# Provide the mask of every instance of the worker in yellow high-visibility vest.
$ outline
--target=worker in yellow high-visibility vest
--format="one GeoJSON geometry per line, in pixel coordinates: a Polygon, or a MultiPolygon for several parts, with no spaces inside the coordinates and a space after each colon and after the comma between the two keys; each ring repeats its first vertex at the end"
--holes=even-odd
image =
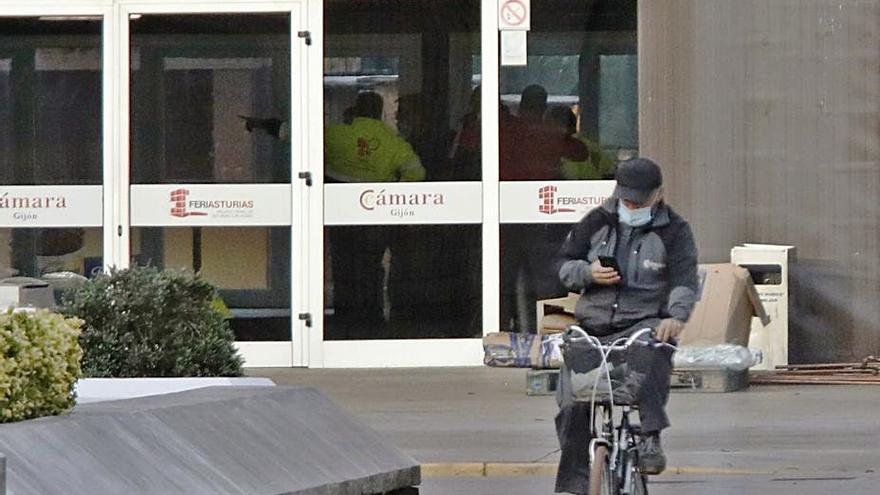
{"type": "Polygon", "coordinates": [[[546,122],[565,132],[585,145],[589,151],[589,157],[584,160],[575,160],[565,157],[561,157],[560,170],[561,178],[565,180],[613,180],[616,164],[616,160],[602,148],[600,144],[577,132],[577,118],[569,106],[558,106],[550,109],[545,118],[546,122]]]}
{"type": "Polygon", "coordinates": [[[328,178],[341,182],[373,182],[418,181],[424,180],[426,173],[420,159],[411,146],[391,127],[381,120],[384,102],[381,96],[374,92],[364,92],[359,94],[353,110],[353,119],[351,123],[328,126],[325,131],[325,173],[328,178]]]}

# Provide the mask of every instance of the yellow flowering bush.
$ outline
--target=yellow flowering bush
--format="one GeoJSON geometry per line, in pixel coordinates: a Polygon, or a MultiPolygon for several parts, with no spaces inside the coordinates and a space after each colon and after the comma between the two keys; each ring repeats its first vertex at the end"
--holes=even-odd
{"type": "Polygon", "coordinates": [[[68,318],[43,310],[36,312],[7,312],[0,314],[0,422],[10,422],[63,413],[73,407],[75,400],[74,384],[81,375],[82,350],[78,342],[81,321],[75,318],[68,318]]]}

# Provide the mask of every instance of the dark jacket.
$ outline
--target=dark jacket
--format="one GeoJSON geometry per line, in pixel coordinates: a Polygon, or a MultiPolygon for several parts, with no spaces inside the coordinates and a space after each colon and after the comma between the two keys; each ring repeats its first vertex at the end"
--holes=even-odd
{"type": "Polygon", "coordinates": [[[600,207],[589,212],[569,233],[560,250],[559,259],[559,278],[569,290],[582,293],[574,313],[580,325],[597,335],[609,335],[646,319],[671,317],[687,322],[695,304],[698,285],[697,270],[697,252],[692,232],[687,222],[664,203],[659,203],[651,222],[646,226],[634,228],[618,224],[617,198],[611,198],[600,207]],[[632,229],[628,250],[624,254],[628,259],[618,261],[624,271],[621,284],[608,286],[593,284],[590,264],[601,256],[614,256],[618,254],[617,244],[620,228],[632,229]]]}

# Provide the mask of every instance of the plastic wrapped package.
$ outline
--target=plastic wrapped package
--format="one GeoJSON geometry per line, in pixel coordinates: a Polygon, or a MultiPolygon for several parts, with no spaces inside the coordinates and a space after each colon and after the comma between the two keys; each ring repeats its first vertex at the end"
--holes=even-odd
{"type": "Polygon", "coordinates": [[[680,346],[674,355],[674,369],[681,369],[695,368],[704,369],[725,369],[737,371],[746,370],[762,361],[762,353],[758,351],[752,351],[742,345],[722,344],[708,347],[680,346]]]}
{"type": "Polygon", "coordinates": [[[559,368],[562,358],[560,347],[562,343],[562,334],[541,335],[522,333],[499,332],[489,334],[483,338],[484,358],[484,365],[496,367],[518,367],[540,369],[546,369],[559,368]]]}
{"type": "Polygon", "coordinates": [[[484,365],[498,367],[531,367],[532,357],[537,351],[536,334],[529,334],[505,332],[499,332],[487,335],[483,338],[484,358],[484,365]]]}

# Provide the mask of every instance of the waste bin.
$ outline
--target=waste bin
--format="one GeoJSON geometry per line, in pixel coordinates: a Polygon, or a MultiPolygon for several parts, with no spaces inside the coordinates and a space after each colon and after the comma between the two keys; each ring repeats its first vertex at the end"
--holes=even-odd
{"type": "Polygon", "coordinates": [[[0,308],[5,310],[11,307],[20,307],[43,308],[51,310],[55,310],[55,305],[54,294],[50,284],[42,280],[26,277],[13,277],[0,280],[0,308]]]}
{"type": "Polygon", "coordinates": [[[780,365],[788,365],[789,306],[790,302],[789,275],[789,265],[796,260],[796,251],[793,246],[754,244],[745,244],[731,249],[731,263],[741,266],[750,272],[757,292],[770,319],[769,325],[764,326],[757,318],[753,318],[749,343],[749,349],[760,350],[763,355],[763,361],[752,369],[771,370],[780,365]]]}

